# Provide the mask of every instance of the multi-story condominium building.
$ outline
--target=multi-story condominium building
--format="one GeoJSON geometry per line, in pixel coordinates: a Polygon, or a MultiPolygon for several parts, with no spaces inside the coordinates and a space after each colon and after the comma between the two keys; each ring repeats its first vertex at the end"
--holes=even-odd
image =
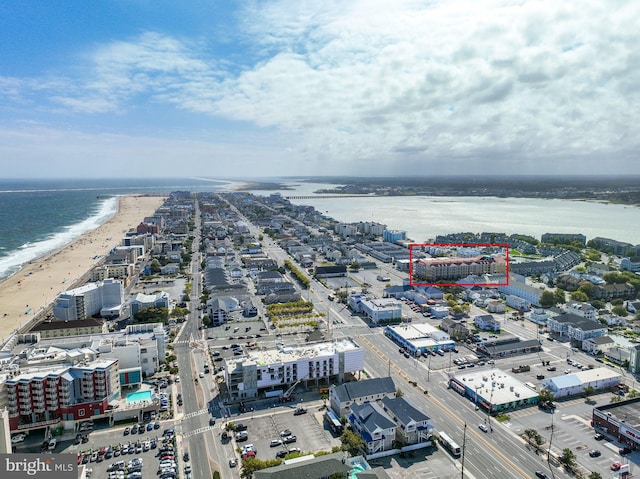
{"type": "Polygon", "coordinates": [[[630,243],[622,242],[608,238],[596,237],[591,240],[596,247],[608,249],[617,255],[623,256],[628,255],[635,255],[640,249],[639,247],[635,246],[630,243]]]}
{"type": "Polygon", "coordinates": [[[89,283],[78,288],[73,289],[59,295],[53,308],[53,313],[56,318],[66,321],[70,321],[84,319],[99,314],[103,317],[118,317],[122,310],[123,290],[123,285],[121,281],[113,279],[105,279],[104,281],[93,283],[89,283]]]}
{"type": "Polygon", "coordinates": [[[125,280],[133,276],[134,272],[134,264],[104,264],[93,269],[90,274],[90,280],[96,282],[105,280],[109,278],[121,279],[125,280]]]}
{"type": "Polygon", "coordinates": [[[414,276],[419,280],[423,280],[426,282],[434,282],[442,280],[449,280],[454,282],[469,275],[502,274],[506,273],[506,262],[504,258],[500,256],[493,257],[487,256],[478,256],[470,258],[429,258],[419,259],[413,266],[414,276]]]}
{"type": "Polygon", "coordinates": [[[400,230],[391,230],[385,229],[383,233],[383,238],[385,242],[396,243],[394,242],[405,240],[407,239],[406,235],[406,231],[400,230]]]}
{"type": "Polygon", "coordinates": [[[276,397],[286,391],[290,386],[302,381],[306,382],[311,381],[328,383],[332,381],[342,382],[346,373],[361,371],[364,367],[364,351],[350,339],[344,339],[339,341],[318,343],[292,347],[283,347],[277,350],[251,351],[247,354],[230,358],[225,361],[225,379],[230,400],[241,400],[255,398],[261,393],[268,397],[276,397]]]}
{"type": "Polygon", "coordinates": [[[10,425],[11,431],[35,429],[77,420],[88,419],[102,415],[107,411],[110,402],[120,398],[119,367],[117,359],[102,359],[72,366],[63,366],[23,372],[5,380],[10,425]]]}

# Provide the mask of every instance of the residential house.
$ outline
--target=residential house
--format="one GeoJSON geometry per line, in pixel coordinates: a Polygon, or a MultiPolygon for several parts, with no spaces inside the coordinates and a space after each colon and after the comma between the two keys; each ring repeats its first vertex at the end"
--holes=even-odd
{"type": "Polygon", "coordinates": [[[487,331],[500,331],[501,327],[501,323],[497,320],[490,314],[484,315],[475,316],[474,323],[479,329],[487,331]]]}
{"type": "Polygon", "coordinates": [[[378,401],[378,403],[397,426],[396,433],[396,439],[407,445],[424,444],[429,446],[434,428],[430,421],[429,417],[410,403],[405,397],[389,398],[391,397],[385,397],[378,401]]]}
{"type": "Polygon", "coordinates": [[[462,323],[451,318],[445,318],[440,324],[440,328],[448,334],[452,338],[458,340],[464,340],[471,334],[465,323],[462,323]]]}
{"type": "Polygon", "coordinates": [[[582,344],[582,349],[586,352],[594,354],[598,354],[605,353],[615,346],[614,340],[608,336],[602,336],[598,337],[593,337],[583,341],[582,344]]]}
{"type": "Polygon", "coordinates": [[[347,415],[347,419],[354,431],[361,436],[365,444],[366,455],[376,454],[382,452],[392,449],[396,434],[397,426],[377,403],[372,402],[361,404],[351,404],[351,412],[347,415]]]}
{"type": "Polygon", "coordinates": [[[335,412],[338,417],[345,416],[350,410],[352,404],[376,401],[385,397],[395,397],[396,391],[396,387],[391,377],[386,377],[382,378],[374,378],[366,380],[346,383],[338,385],[332,385],[329,389],[329,401],[331,409],[335,412]]]}
{"type": "Polygon", "coordinates": [[[571,313],[564,313],[549,319],[547,323],[548,330],[576,341],[582,342],[587,339],[606,335],[608,328],[597,321],[590,320],[571,313]]]}

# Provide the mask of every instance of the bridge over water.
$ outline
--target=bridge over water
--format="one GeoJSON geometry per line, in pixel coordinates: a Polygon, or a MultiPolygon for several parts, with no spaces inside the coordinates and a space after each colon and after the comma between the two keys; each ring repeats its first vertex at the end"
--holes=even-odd
{"type": "Polygon", "coordinates": [[[366,194],[340,194],[338,195],[312,195],[290,196],[284,196],[285,199],[289,200],[312,199],[333,199],[340,198],[338,199],[349,198],[365,198],[370,197],[370,198],[379,196],[380,195],[366,194]]]}

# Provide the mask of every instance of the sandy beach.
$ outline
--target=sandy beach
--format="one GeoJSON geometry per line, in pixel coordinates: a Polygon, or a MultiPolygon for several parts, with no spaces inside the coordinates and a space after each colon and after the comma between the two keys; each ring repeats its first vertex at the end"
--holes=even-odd
{"type": "Polygon", "coordinates": [[[147,216],[151,216],[164,201],[166,197],[156,196],[141,196],[131,195],[120,198],[117,212],[114,216],[97,228],[83,235],[50,255],[29,263],[18,272],[0,283],[0,337],[3,342],[13,332],[29,321],[40,310],[55,300],[60,293],[74,287],[74,283],[101,260],[95,256],[104,256],[114,247],[120,245],[125,233],[135,227],[147,216]]]}

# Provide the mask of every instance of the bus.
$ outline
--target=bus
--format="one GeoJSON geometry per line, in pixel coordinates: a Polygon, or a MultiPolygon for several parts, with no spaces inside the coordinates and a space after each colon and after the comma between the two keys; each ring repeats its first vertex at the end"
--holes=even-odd
{"type": "Polygon", "coordinates": [[[335,413],[331,409],[327,408],[325,416],[333,432],[337,435],[341,435],[344,429],[344,427],[342,423],[335,413]]]}
{"type": "Polygon", "coordinates": [[[461,449],[459,445],[444,432],[439,432],[439,441],[453,456],[457,457],[461,455],[461,449]]]}

